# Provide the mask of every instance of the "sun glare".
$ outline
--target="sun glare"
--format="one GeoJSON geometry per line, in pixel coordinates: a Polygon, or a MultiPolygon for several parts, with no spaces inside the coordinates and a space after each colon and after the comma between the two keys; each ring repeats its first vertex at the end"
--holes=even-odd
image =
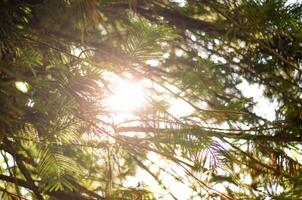
{"type": "Polygon", "coordinates": [[[128,112],[130,112],[140,107],[145,103],[145,99],[143,89],[140,83],[135,83],[122,80],[118,80],[113,88],[113,93],[107,100],[110,107],[113,111],[128,112]]]}

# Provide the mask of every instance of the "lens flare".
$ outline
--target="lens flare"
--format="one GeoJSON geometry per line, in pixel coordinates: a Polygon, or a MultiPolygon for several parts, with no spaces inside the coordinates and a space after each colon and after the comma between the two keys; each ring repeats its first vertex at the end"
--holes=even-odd
{"type": "Polygon", "coordinates": [[[118,81],[113,89],[113,93],[107,100],[108,104],[113,111],[128,112],[130,112],[141,107],[145,103],[145,99],[143,89],[140,83],[132,83],[121,80],[119,81],[118,81]]]}

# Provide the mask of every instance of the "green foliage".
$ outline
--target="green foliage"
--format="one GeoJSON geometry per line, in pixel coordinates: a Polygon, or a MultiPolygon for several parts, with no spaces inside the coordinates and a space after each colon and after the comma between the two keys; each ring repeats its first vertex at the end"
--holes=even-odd
{"type": "Polygon", "coordinates": [[[37,169],[38,175],[45,181],[44,191],[48,191],[67,190],[75,190],[74,186],[70,183],[68,179],[72,179],[76,180],[76,179],[81,177],[81,170],[77,164],[73,159],[69,157],[64,155],[61,148],[56,146],[50,147],[49,146],[40,150],[39,154],[38,159],[39,160],[37,169]]]}
{"type": "Polygon", "coordinates": [[[148,191],[144,190],[139,190],[134,188],[133,190],[132,188],[128,190],[118,190],[113,192],[112,198],[116,199],[121,198],[125,199],[126,200],[138,199],[145,200],[153,200],[155,199],[152,194],[148,191]]]}
{"type": "Polygon", "coordinates": [[[134,58],[138,59],[140,61],[151,59],[162,59],[163,54],[167,48],[167,46],[172,40],[177,38],[177,35],[173,32],[171,28],[158,24],[153,24],[144,19],[136,19],[130,16],[131,25],[128,30],[128,36],[125,41],[122,47],[129,59],[134,58]]]}
{"type": "Polygon", "coordinates": [[[302,193],[301,184],[301,151],[302,109],[301,92],[302,34],[301,3],[291,4],[283,0],[267,1],[185,1],[184,6],[168,1],[123,1],[67,0],[37,1],[33,0],[17,1],[0,0],[0,129],[0,187],[1,199],[143,199],[160,199],[162,193],[176,200],[179,194],[167,180],[171,178],[192,193],[191,199],[299,199],[302,193]],[[113,110],[107,101],[114,92],[115,76],[135,84],[141,83],[144,90],[145,105],[125,113],[113,110]],[[259,86],[259,96],[274,103],[275,116],[266,117],[259,110],[257,99],[246,95],[250,87],[239,89],[243,83],[259,86]],[[191,113],[178,116],[168,106],[176,99],[193,109],[191,113]],[[163,190],[158,192],[140,174],[140,169],[149,175],[163,190]],[[130,178],[136,178],[139,182],[125,188],[130,178]]]}

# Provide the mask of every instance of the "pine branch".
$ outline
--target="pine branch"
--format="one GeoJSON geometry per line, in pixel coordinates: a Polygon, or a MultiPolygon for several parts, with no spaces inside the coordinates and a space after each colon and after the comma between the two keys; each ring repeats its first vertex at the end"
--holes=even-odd
{"type": "Polygon", "coordinates": [[[159,178],[159,177],[156,176],[148,167],[144,165],[144,163],[139,160],[134,156],[131,157],[137,162],[139,166],[143,169],[154,178],[154,179],[163,189],[168,191],[170,195],[173,199],[177,200],[177,199],[168,189],[162,182],[159,178]]]}
{"type": "MultiPolygon", "coordinates": [[[[239,23],[238,23],[231,17],[226,14],[213,4],[212,1],[206,0],[201,0],[208,5],[214,10],[216,11],[228,20],[240,30],[241,30],[242,33],[253,41],[259,44],[259,46],[270,53],[276,58],[285,63],[289,66],[296,70],[300,73],[302,73],[302,70],[297,66],[293,63],[286,59],[281,55],[266,44],[265,42],[258,39],[244,30],[239,23]]],[[[196,2],[196,0],[190,0],[188,1],[192,1],[196,2]]]]}
{"type": "Polygon", "coordinates": [[[2,174],[0,174],[0,180],[7,181],[5,182],[15,183],[22,187],[29,189],[33,191],[35,189],[32,184],[29,183],[25,180],[14,177],[7,176],[2,174]]]}
{"type": "Polygon", "coordinates": [[[0,187],[0,191],[4,192],[2,193],[7,193],[8,194],[12,197],[17,198],[17,200],[30,200],[28,199],[27,199],[17,194],[15,194],[11,192],[10,192],[4,188],[0,187]]]}
{"type": "MultiPolygon", "coordinates": [[[[144,127],[138,126],[135,126],[131,127],[120,127],[116,129],[119,132],[142,132],[146,133],[151,132],[155,133],[168,132],[173,133],[174,131],[179,132],[183,132],[187,133],[188,131],[199,135],[200,136],[204,135],[207,136],[212,136],[220,138],[227,138],[245,140],[250,140],[264,142],[274,142],[278,143],[295,142],[302,142],[302,137],[288,136],[276,135],[278,136],[264,135],[258,135],[248,134],[243,130],[241,130],[241,132],[234,133],[226,132],[217,132],[205,130],[204,131],[202,127],[196,128],[190,128],[188,129],[184,128],[176,129],[162,128],[144,127]]],[[[253,130],[247,130],[250,131],[255,131],[253,130]]]]}
{"type": "MultiPolygon", "coordinates": [[[[169,21],[170,24],[175,26],[184,28],[182,27],[197,29],[201,30],[209,34],[214,34],[225,35],[227,32],[227,30],[223,28],[218,27],[210,23],[192,18],[182,14],[178,11],[165,8],[161,7],[153,7],[152,9],[148,9],[140,6],[138,6],[135,8],[138,13],[143,16],[150,21],[160,23],[158,16],[162,16],[169,21]]],[[[129,8],[129,5],[125,3],[115,3],[111,5],[115,8],[121,8],[125,9],[129,8]]]]}
{"type": "Polygon", "coordinates": [[[4,139],[4,145],[6,145],[7,149],[9,149],[12,153],[11,155],[13,156],[21,172],[24,176],[29,184],[30,184],[32,189],[38,200],[43,200],[43,198],[37,186],[36,186],[34,181],[31,176],[29,171],[27,169],[23,162],[19,156],[12,148],[9,144],[10,142],[6,139],[4,139]]]}
{"type": "MultiPolygon", "coordinates": [[[[82,193],[74,192],[69,193],[62,191],[53,191],[51,192],[46,192],[46,194],[59,200],[73,199],[76,200],[91,200],[93,199],[90,197],[86,197],[81,194],[82,193]]],[[[28,189],[33,191],[37,188],[34,186],[29,182],[25,180],[0,174],[0,180],[1,180],[12,183],[16,183],[20,186],[28,189]]],[[[99,200],[106,199],[100,196],[99,196],[97,198],[93,198],[94,199],[101,199],[99,200]]],[[[93,196],[95,196],[94,194],[93,196]]]]}

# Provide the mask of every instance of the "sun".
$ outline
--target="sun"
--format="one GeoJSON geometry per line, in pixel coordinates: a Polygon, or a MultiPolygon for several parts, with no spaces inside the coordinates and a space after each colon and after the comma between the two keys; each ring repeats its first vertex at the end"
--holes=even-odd
{"type": "MultiPolygon", "coordinates": [[[[155,99],[159,96],[149,96],[153,94],[149,92],[150,87],[153,87],[154,89],[162,92],[159,87],[155,87],[150,81],[143,80],[123,79],[119,77],[115,76],[110,76],[110,82],[111,84],[110,88],[111,92],[108,95],[105,101],[105,104],[108,110],[114,114],[114,121],[120,121],[128,119],[135,117],[136,113],[140,110],[151,105],[148,100],[148,96],[155,99]]],[[[193,113],[194,108],[182,99],[175,98],[170,96],[168,102],[169,106],[167,110],[173,116],[178,118],[187,116],[193,113]]]]}
{"type": "Polygon", "coordinates": [[[142,84],[139,82],[131,82],[126,80],[118,79],[119,80],[115,80],[112,89],[112,94],[108,97],[107,102],[108,105],[112,111],[131,113],[133,111],[143,106],[146,102],[142,84]]]}

